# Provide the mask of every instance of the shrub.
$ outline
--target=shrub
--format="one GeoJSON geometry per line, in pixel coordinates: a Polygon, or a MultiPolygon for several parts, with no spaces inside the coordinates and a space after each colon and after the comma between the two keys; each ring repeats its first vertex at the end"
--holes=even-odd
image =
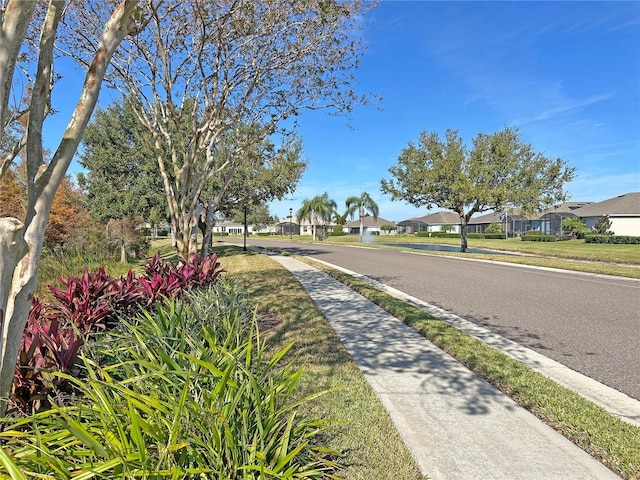
{"type": "Polygon", "coordinates": [[[506,234],[504,233],[485,233],[484,238],[487,239],[506,239],[506,234]]]}
{"type": "Polygon", "coordinates": [[[490,234],[495,234],[502,233],[502,225],[499,223],[494,223],[496,222],[492,223],[486,228],[485,233],[490,234]]]}
{"type": "Polygon", "coordinates": [[[523,235],[519,238],[523,241],[527,241],[548,242],[553,242],[557,241],[557,238],[553,235],[542,235],[538,234],[528,235],[530,234],[524,235],[523,235]]]}
{"type": "Polygon", "coordinates": [[[389,235],[392,231],[396,230],[396,226],[391,224],[384,224],[380,226],[380,230],[386,234],[387,235],[389,235]]]}
{"type": "Polygon", "coordinates": [[[617,244],[632,244],[636,245],[640,244],[640,236],[631,236],[609,235],[586,235],[585,238],[585,243],[617,244]]]}
{"type": "Polygon", "coordinates": [[[438,232],[429,232],[431,233],[430,237],[443,238],[460,238],[460,234],[458,233],[438,232]]]}
{"type": "Polygon", "coordinates": [[[580,239],[584,238],[585,234],[589,234],[590,232],[585,223],[577,217],[567,217],[562,220],[562,228],[571,231],[572,235],[575,239],[580,239]]]}
{"type": "Polygon", "coordinates": [[[603,235],[613,235],[613,232],[609,230],[612,224],[607,214],[603,216],[598,218],[594,225],[594,230],[596,234],[603,235]]]}
{"type": "Polygon", "coordinates": [[[333,453],[322,447],[319,438],[328,422],[299,416],[299,406],[310,399],[296,399],[296,387],[302,373],[282,361],[291,345],[268,356],[264,343],[260,341],[255,318],[232,289],[226,293],[231,297],[216,303],[222,291],[213,287],[201,303],[208,315],[199,307],[192,309],[182,303],[170,302],[154,314],[145,314],[109,333],[91,347],[82,361],[88,375],[83,381],[64,374],[79,392],[73,406],[35,414],[32,418],[16,421],[1,433],[5,450],[12,453],[11,461],[16,470],[47,478],[73,478],[99,472],[100,478],[221,478],[228,479],[265,478],[327,478],[337,467],[329,458],[333,453]],[[211,303],[222,307],[210,309],[211,303]]]}
{"type": "Polygon", "coordinates": [[[81,277],[59,278],[63,288],[49,286],[53,299],[50,303],[41,303],[38,299],[34,300],[22,339],[12,388],[10,413],[24,413],[51,408],[47,397],[52,395],[62,402],[70,393],[67,378],[54,376],[52,372],[75,373],[74,367],[78,360],[78,353],[89,337],[98,331],[113,328],[122,316],[131,317],[143,309],[152,310],[161,305],[168,299],[178,298],[191,289],[203,288],[218,280],[222,272],[216,255],[204,258],[194,255],[187,260],[180,260],[178,265],[169,264],[157,254],[144,267],[144,274],[138,278],[131,269],[124,278],[115,279],[107,275],[102,267],[90,272],[86,268],[81,277]]]}

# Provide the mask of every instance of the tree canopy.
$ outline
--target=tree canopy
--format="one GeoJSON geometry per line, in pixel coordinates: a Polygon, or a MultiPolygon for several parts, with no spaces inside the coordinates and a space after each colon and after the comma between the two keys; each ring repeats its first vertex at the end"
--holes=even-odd
{"type": "MultiPolygon", "coordinates": [[[[354,106],[369,101],[354,91],[353,71],[357,67],[362,46],[355,34],[360,25],[360,17],[374,5],[363,0],[334,1],[316,0],[279,0],[264,2],[245,0],[230,2],[225,0],[169,2],[151,0],[145,4],[150,13],[147,28],[121,48],[114,57],[115,67],[108,81],[131,102],[132,107],[152,137],[179,254],[185,256],[196,248],[192,232],[197,222],[203,188],[218,174],[230,180],[256,140],[253,132],[245,126],[260,126],[265,137],[293,127],[297,115],[304,109],[328,109],[336,113],[348,114],[354,106]]],[[[103,15],[88,15],[83,20],[84,27],[90,32],[92,22],[103,15]]],[[[82,52],[86,44],[78,43],[76,51],[82,52]]],[[[91,8],[101,8],[99,1],[91,8]]]]}
{"type": "Polygon", "coordinates": [[[396,163],[389,170],[393,178],[381,180],[381,191],[391,195],[392,200],[403,200],[414,206],[430,208],[434,205],[457,213],[460,217],[461,231],[461,252],[467,249],[466,226],[474,213],[518,207],[523,213],[539,211],[566,200],[567,195],[563,190],[563,185],[574,178],[575,169],[559,158],[553,159],[534,151],[532,146],[522,141],[519,131],[514,128],[506,127],[492,134],[479,133],[473,140],[472,148],[468,149],[456,130],[447,130],[444,140],[435,132],[430,133],[422,132],[417,143],[410,142],[401,152],[396,163]]]}
{"type": "Polygon", "coordinates": [[[148,219],[153,209],[164,212],[166,207],[162,183],[155,157],[150,135],[145,127],[140,123],[127,102],[115,102],[105,109],[97,109],[93,120],[87,127],[83,140],[83,147],[80,157],[80,163],[88,173],[79,176],[79,184],[85,191],[87,204],[97,221],[105,224],[111,219],[122,219],[126,217],[148,219]]]}
{"type": "Polygon", "coordinates": [[[337,205],[335,201],[330,198],[327,192],[326,192],[321,195],[303,201],[300,208],[296,214],[298,221],[309,220],[312,225],[312,241],[316,240],[316,228],[321,220],[324,224],[328,223],[335,214],[336,213],[337,205]]]}

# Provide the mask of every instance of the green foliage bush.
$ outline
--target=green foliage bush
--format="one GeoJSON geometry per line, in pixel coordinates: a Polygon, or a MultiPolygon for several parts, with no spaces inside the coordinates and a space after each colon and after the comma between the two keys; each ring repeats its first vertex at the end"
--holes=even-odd
{"type": "Polygon", "coordinates": [[[271,236],[271,233],[269,232],[258,232],[254,234],[260,237],[267,237],[271,236]]]}
{"type": "Polygon", "coordinates": [[[192,298],[192,306],[173,301],[153,314],[147,313],[123,322],[117,330],[104,333],[102,338],[94,343],[83,358],[87,376],[82,380],[60,373],[74,383],[77,391],[73,405],[35,414],[30,418],[14,421],[1,434],[4,452],[0,473],[9,473],[8,465],[37,478],[100,478],[121,479],[144,478],[277,479],[326,478],[336,467],[329,457],[334,453],[322,447],[319,437],[328,422],[298,415],[299,406],[310,399],[296,399],[296,387],[302,373],[282,361],[292,345],[269,354],[259,336],[256,319],[241,292],[226,282],[192,298]]]}
{"type": "Polygon", "coordinates": [[[348,235],[343,231],[341,230],[339,231],[335,231],[335,230],[327,233],[328,236],[336,237],[348,235]]]}
{"type": "Polygon", "coordinates": [[[522,242],[523,241],[546,242],[553,242],[557,241],[557,238],[553,235],[540,235],[539,232],[536,234],[531,234],[523,235],[520,237],[522,242]]]}
{"type": "Polygon", "coordinates": [[[492,234],[502,233],[502,225],[499,223],[494,223],[496,222],[492,223],[486,228],[485,233],[492,234]]]}
{"type": "Polygon", "coordinates": [[[459,233],[439,232],[429,232],[431,233],[430,237],[441,238],[460,238],[460,234],[459,233]]]}
{"type": "Polygon", "coordinates": [[[460,238],[460,234],[459,233],[437,232],[418,232],[415,236],[422,237],[443,238],[460,238]]]}
{"type": "Polygon", "coordinates": [[[218,236],[220,237],[229,236],[229,233],[227,232],[214,232],[213,231],[212,236],[218,236]]]}
{"type": "Polygon", "coordinates": [[[585,238],[585,243],[615,244],[632,244],[636,245],[640,244],[640,236],[631,236],[609,235],[586,235],[585,238]]]}
{"type": "Polygon", "coordinates": [[[468,233],[467,236],[468,239],[506,239],[506,234],[502,233],[494,233],[496,234],[488,233],[468,233]]]}
{"type": "Polygon", "coordinates": [[[562,220],[562,228],[570,231],[573,237],[577,239],[583,239],[587,235],[591,233],[584,222],[580,218],[576,217],[567,217],[562,220]]]}

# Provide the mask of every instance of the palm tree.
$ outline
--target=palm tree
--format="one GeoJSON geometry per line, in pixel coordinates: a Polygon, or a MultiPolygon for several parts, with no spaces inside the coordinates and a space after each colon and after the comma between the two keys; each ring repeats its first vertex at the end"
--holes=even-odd
{"type": "Polygon", "coordinates": [[[363,192],[359,197],[353,196],[346,199],[346,203],[347,211],[344,213],[352,218],[357,209],[359,216],[359,241],[362,242],[364,230],[363,225],[363,219],[367,211],[375,218],[373,219],[377,221],[379,210],[378,206],[368,193],[363,192]]]}
{"type": "Polygon", "coordinates": [[[302,220],[307,219],[312,223],[312,238],[314,242],[316,239],[316,227],[318,220],[322,220],[325,223],[329,222],[332,216],[337,209],[337,205],[335,201],[329,198],[328,192],[310,199],[305,199],[302,203],[301,207],[296,214],[298,219],[302,220]]]}

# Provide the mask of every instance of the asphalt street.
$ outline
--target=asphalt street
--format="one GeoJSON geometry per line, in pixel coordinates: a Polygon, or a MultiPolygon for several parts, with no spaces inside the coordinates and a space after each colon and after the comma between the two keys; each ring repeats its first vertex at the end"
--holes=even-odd
{"type": "MultiPolygon", "coordinates": [[[[281,248],[340,266],[372,278],[491,330],[640,401],[640,281],[615,277],[531,268],[498,263],[431,255],[418,252],[404,252],[324,244],[306,244],[249,238],[248,245],[281,248]]],[[[242,239],[228,239],[235,243],[242,243],[242,239]]]]}

